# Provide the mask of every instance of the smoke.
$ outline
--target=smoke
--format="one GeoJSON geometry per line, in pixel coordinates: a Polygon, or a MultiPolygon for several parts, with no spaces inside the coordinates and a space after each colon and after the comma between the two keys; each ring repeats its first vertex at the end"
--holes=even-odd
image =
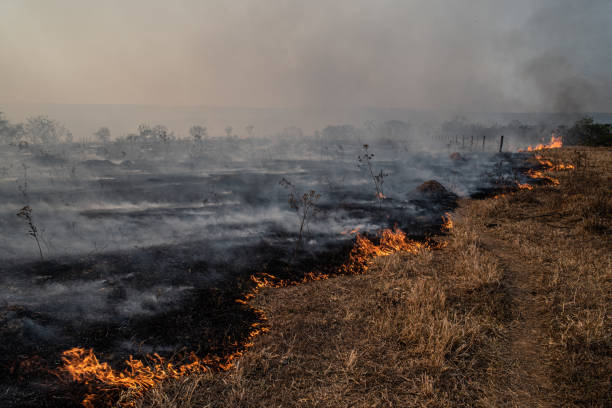
{"type": "Polygon", "coordinates": [[[612,14],[612,4],[607,1],[596,0],[579,3],[565,0],[545,4],[533,14],[526,25],[525,37],[529,39],[530,44],[525,61],[521,68],[527,87],[535,85],[533,93],[525,92],[531,96],[530,104],[541,111],[550,111],[562,113],[576,113],[611,110],[609,104],[612,88],[612,76],[608,68],[612,62],[612,57],[608,50],[612,42],[612,30],[607,29],[609,19],[612,14]]]}
{"type": "Polygon", "coordinates": [[[586,107],[591,106],[591,101],[597,98],[597,88],[590,79],[580,75],[574,68],[567,59],[561,56],[553,55],[542,55],[529,62],[525,69],[525,74],[532,80],[540,94],[543,102],[552,107],[555,112],[564,113],[580,113],[584,111],[586,107]]]}
{"type": "Polygon", "coordinates": [[[513,2],[474,0],[455,2],[435,0],[333,1],[246,1],[230,5],[226,2],[185,0],[171,7],[162,1],[102,2],[67,0],[54,2],[9,0],[0,5],[0,86],[4,102],[25,101],[80,103],[273,107],[315,107],[326,110],[365,107],[388,107],[461,111],[565,111],[573,109],[612,111],[612,74],[609,69],[612,32],[608,24],[612,3],[602,0],[579,2],[550,0],[513,2]],[[542,68],[547,68],[552,79],[543,81],[542,68]]]}

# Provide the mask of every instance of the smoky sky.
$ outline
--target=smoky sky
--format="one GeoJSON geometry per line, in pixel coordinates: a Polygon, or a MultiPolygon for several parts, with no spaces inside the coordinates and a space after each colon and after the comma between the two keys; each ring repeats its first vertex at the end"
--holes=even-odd
{"type": "Polygon", "coordinates": [[[475,0],[340,0],[330,1],[248,0],[242,1],[192,0],[162,1],[155,0],[107,1],[71,0],[1,0],[0,5],[0,102],[32,102],[86,104],[138,104],[172,106],[185,105],[237,107],[388,107],[419,109],[446,109],[470,111],[612,111],[612,1],[526,0],[511,1],[475,0]]]}

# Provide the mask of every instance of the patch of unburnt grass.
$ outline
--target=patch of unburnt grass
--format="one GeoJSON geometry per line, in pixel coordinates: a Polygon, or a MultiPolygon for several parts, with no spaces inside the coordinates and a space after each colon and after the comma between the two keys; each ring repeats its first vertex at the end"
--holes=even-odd
{"type": "Polygon", "coordinates": [[[612,149],[584,149],[580,151],[561,149],[545,152],[546,158],[554,164],[565,163],[574,165],[574,171],[555,171],[554,175],[561,183],[557,186],[544,186],[531,191],[522,191],[496,200],[477,203],[482,220],[496,219],[495,235],[513,244],[526,268],[534,272],[533,293],[543,329],[543,359],[549,366],[547,371],[554,388],[552,399],[554,405],[562,406],[609,406],[612,402],[610,378],[612,363],[612,326],[610,305],[612,305],[612,263],[610,235],[612,208],[612,183],[609,166],[612,161],[612,149]]]}

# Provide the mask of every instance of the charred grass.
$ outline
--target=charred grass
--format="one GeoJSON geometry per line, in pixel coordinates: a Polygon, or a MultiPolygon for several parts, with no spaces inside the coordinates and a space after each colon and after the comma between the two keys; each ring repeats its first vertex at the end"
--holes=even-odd
{"type": "Polygon", "coordinates": [[[488,406],[610,406],[610,375],[612,367],[610,313],[612,289],[610,238],[611,219],[610,178],[611,149],[572,150],[560,149],[546,153],[553,162],[574,163],[576,170],[553,172],[561,184],[520,191],[498,198],[464,202],[454,216],[455,228],[441,240],[444,248],[378,258],[364,275],[338,277],[280,289],[264,289],[250,303],[265,313],[270,331],[256,339],[254,345],[229,371],[190,376],[163,383],[135,402],[137,407],[270,407],[293,406],[323,407],[488,406]]]}

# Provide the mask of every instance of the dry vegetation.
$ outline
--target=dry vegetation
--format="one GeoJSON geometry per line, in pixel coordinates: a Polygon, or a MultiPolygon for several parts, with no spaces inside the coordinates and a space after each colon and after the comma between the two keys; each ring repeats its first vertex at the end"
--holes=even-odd
{"type": "Polygon", "coordinates": [[[454,230],[440,240],[448,242],[443,249],[378,258],[366,275],[340,277],[287,288],[264,290],[251,302],[267,314],[270,331],[259,337],[233,370],[171,380],[148,392],[136,405],[140,407],[303,407],[510,406],[611,406],[612,402],[610,378],[612,371],[610,306],[612,302],[610,165],[612,150],[559,150],[545,152],[553,162],[573,163],[578,169],[553,173],[561,184],[520,191],[499,198],[464,202],[454,217],[454,230]]]}

